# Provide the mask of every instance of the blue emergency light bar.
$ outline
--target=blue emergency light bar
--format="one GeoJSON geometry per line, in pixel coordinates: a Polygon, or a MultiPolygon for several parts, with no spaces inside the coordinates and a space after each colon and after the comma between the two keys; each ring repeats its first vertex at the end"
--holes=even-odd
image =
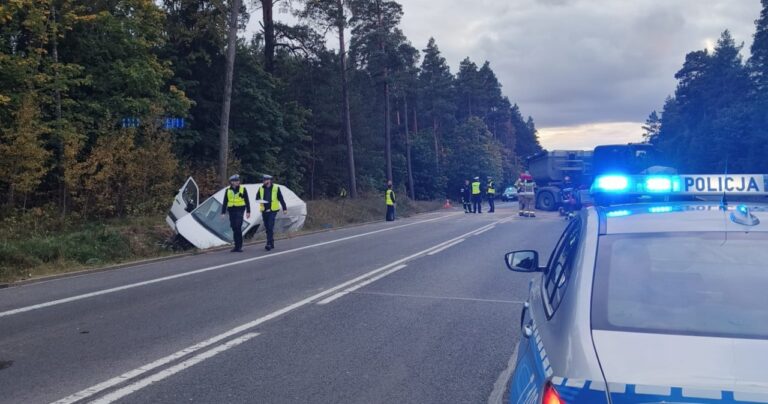
{"type": "Polygon", "coordinates": [[[720,195],[726,194],[731,195],[768,195],[768,175],[758,174],[686,175],[633,175],[609,174],[596,177],[591,189],[591,194],[610,195],[720,195]]]}

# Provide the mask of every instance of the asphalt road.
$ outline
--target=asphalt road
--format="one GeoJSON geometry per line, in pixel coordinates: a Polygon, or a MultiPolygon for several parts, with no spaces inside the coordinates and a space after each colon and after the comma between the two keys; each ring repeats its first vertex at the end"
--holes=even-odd
{"type": "Polygon", "coordinates": [[[96,402],[147,403],[484,403],[499,395],[519,334],[517,326],[522,301],[526,298],[529,276],[505,270],[503,253],[515,249],[539,249],[546,257],[566,223],[550,213],[531,219],[517,217],[513,204],[498,204],[496,214],[467,215],[457,210],[446,210],[389,223],[377,223],[277,241],[277,249],[267,253],[260,245],[248,246],[244,254],[224,252],[201,254],[155,263],[0,289],[0,403],[96,402]]]}

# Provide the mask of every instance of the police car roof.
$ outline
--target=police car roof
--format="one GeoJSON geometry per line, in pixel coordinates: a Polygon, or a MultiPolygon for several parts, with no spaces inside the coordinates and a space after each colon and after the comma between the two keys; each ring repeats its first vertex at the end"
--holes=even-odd
{"type": "Polygon", "coordinates": [[[721,202],[693,201],[687,202],[641,203],[601,207],[597,208],[600,220],[600,234],[609,234],[680,232],[746,231],[753,232],[768,232],[768,203],[742,202],[735,201],[729,201],[725,211],[721,209],[721,202]],[[752,225],[741,224],[731,216],[738,213],[737,208],[746,206],[750,214],[759,219],[759,223],[752,225]]]}

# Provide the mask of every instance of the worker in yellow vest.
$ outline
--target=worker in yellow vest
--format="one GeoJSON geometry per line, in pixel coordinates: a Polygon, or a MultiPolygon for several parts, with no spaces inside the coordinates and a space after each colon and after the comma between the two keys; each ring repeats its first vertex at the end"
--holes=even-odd
{"type": "Polygon", "coordinates": [[[274,228],[276,216],[281,208],[284,214],[287,214],[287,207],[282,194],[278,185],[272,183],[273,177],[265,174],[263,177],[263,182],[258,191],[258,198],[260,201],[259,208],[262,214],[263,223],[266,233],[267,241],[265,247],[267,251],[274,249],[274,228]]]}
{"type": "Polygon", "coordinates": [[[391,181],[388,181],[387,186],[387,190],[385,191],[386,215],[386,221],[395,221],[395,209],[396,203],[395,194],[393,190],[393,185],[391,181]]]}
{"type": "Polygon", "coordinates": [[[471,184],[472,204],[473,204],[472,209],[472,213],[482,213],[482,200],[481,185],[479,177],[476,176],[471,184]]]}
{"type": "Polygon", "coordinates": [[[496,193],[495,189],[495,185],[492,177],[487,177],[486,188],[486,194],[489,205],[489,213],[495,213],[495,197],[496,193]]]}
{"type": "Polygon", "coordinates": [[[245,187],[240,185],[240,178],[237,173],[229,178],[230,185],[225,192],[222,208],[222,216],[228,214],[231,228],[233,233],[234,247],[230,252],[242,252],[243,237],[242,230],[244,217],[250,219],[251,208],[248,195],[245,187]]]}

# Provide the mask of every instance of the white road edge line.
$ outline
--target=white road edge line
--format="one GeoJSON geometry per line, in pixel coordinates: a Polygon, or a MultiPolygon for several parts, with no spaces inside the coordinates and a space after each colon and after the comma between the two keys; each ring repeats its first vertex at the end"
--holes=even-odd
{"type": "Polygon", "coordinates": [[[93,401],[94,404],[109,404],[138,391],[156,382],[160,381],[208,359],[245,342],[259,335],[258,333],[248,333],[210,350],[206,351],[180,363],[115,391],[98,399],[93,401]]]}
{"type": "Polygon", "coordinates": [[[319,305],[325,305],[347,294],[359,289],[380,279],[391,274],[400,270],[406,267],[407,265],[404,264],[396,266],[396,267],[376,276],[349,288],[335,294],[327,298],[322,300],[317,303],[319,305]]]}
{"type": "Polygon", "coordinates": [[[5,311],[0,313],[0,318],[44,308],[112,293],[143,286],[194,275],[251,262],[322,246],[336,243],[370,235],[414,225],[438,220],[450,217],[457,214],[450,214],[448,215],[387,228],[327,241],[284,251],[276,252],[265,255],[250,258],[177,274],[107,289],[42,303],[5,311]]]}
{"type": "Polygon", "coordinates": [[[235,335],[249,330],[261,324],[325,297],[347,287],[426,253],[433,249],[438,248],[486,227],[495,225],[492,223],[436,245],[359,276],[275,311],[248,323],[243,324],[221,334],[160,359],[88,388],[57,401],[52,404],[70,404],[99,393],[103,391],[169,363],[193,352],[235,335]]]}
{"type": "Polygon", "coordinates": [[[491,227],[484,229],[480,231],[475,232],[473,235],[476,236],[491,230],[495,228],[495,226],[491,226],[491,227]]]}
{"type": "Polygon", "coordinates": [[[428,253],[431,256],[439,253],[464,241],[466,240],[463,238],[443,246],[428,253]]]}

